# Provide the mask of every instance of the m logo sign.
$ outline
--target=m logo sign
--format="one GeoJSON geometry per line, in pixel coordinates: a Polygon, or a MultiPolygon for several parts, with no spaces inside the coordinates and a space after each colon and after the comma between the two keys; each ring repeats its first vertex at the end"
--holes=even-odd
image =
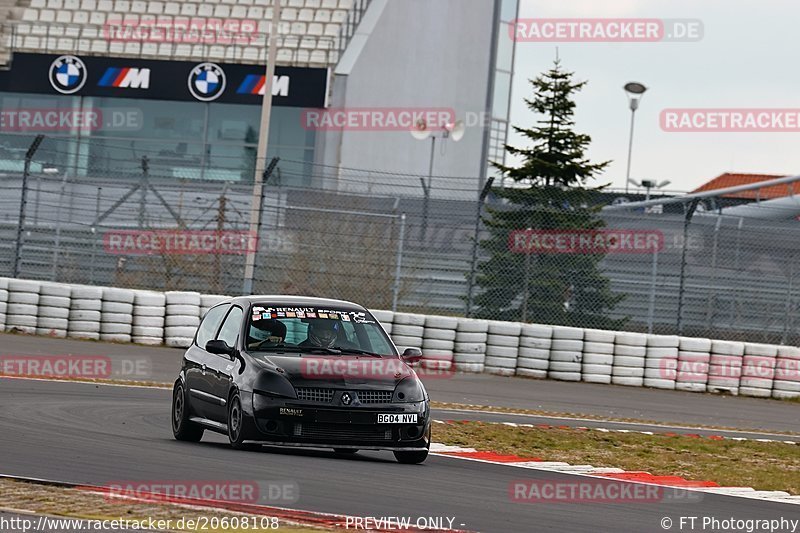
{"type": "Polygon", "coordinates": [[[132,88],[130,89],[149,89],[150,75],[150,69],[146,68],[133,68],[125,67],[121,68],[111,67],[106,70],[98,84],[101,87],[132,88]]]}

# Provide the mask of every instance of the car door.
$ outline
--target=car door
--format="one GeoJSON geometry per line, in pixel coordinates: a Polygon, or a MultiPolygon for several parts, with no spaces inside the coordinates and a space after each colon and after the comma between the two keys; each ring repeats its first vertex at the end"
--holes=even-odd
{"type": "MultiPolygon", "coordinates": [[[[210,354],[210,359],[207,368],[207,374],[211,384],[211,393],[217,401],[211,405],[210,419],[222,423],[227,423],[227,401],[232,382],[232,374],[237,365],[236,358],[223,354],[210,354]]],[[[238,347],[238,341],[244,318],[244,311],[241,307],[234,305],[230,309],[219,330],[216,339],[224,341],[228,345],[234,348],[238,347]]]]}
{"type": "Polygon", "coordinates": [[[213,404],[218,402],[213,393],[213,382],[208,371],[208,366],[217,356],[205,350],[206,343],[210,340],[215,339],[223,320],[229,311],[230,304],[221,304],[209,310],[199,326],[194,342],[187,351],[184,357],[184,364],[187,390],[190,396],[191,412],[196,415],[208,419],[213,411],[213,404]]]}

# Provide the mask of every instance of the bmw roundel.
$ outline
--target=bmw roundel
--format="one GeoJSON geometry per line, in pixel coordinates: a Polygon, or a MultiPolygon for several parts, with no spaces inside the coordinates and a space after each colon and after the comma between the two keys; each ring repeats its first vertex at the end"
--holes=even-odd
{"type": "Polygon", "coordinates": [[[191,70],[188,80],[188,86],[191,93],[195,98],[201,101],[211,101],[216,99],[224,92],[226,84],[226,78],[224,72],[220,66],[214,63],[205,62],[197,65],[191,70]]]}
{"type": "Polygon", "coordinates": [[[85,65],[82,60],[75,56],[69,55],[59,56],[51,65],[49,72],[49,79],[52,86],[55,90],[63,94],[72,94],[80,90],[84,85],[86,81],[88,73],[85,65]]]}

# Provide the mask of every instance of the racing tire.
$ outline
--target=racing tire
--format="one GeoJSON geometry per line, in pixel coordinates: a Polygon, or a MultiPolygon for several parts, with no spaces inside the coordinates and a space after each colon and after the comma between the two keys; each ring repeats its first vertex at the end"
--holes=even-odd
{"type": "Polygon", "coordinates": [[[240,396],[238,392],[234,392],[231,396],[228,405],[228,419],[227,421],[228,435],[231,447],[238,450],[259,450],[261,446],[257,444],[245,444],[244,442],[253,432],[254,423],[242,409],[240,396]]]}
{"type": "Polygon", "coordinates": [[[173,396],[171,417],[173,433],[175,439],[180,441],[195,442],[199,442],[204,434],[204,428],[194,423],[189,420],[189,407],[187,401],[187,395],[182,383],[176,383],[173,390],[173,396]]]}

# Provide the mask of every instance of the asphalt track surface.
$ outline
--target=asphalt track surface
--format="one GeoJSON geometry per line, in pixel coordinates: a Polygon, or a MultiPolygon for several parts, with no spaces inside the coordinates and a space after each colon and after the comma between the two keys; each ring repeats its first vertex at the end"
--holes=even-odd
{"type": "Polygon", "coordinates": [[[455,517],[455,528],[492,532],[543,531],[663,531],[660,520],[668,516],[677,524],[680,516],[711,516],[723,519],[771,519],[797,517],[796,506],[703,493],[700,502],[556,503],[520,503],[511,501],[509,490],[511,483],[520,479],[570,483],[585,478],[432,455],[423,465],[400,465],[386,452],[361,452],[353,458],[338,458],[330,451],[264,449],[254,452],[230,450],[222,436],[208,435],[200,444],[176,442],[172,437],[169,423],[170,391],[162,389],[11,379],[0,380],[0,474],[100,485],[129,481],[220,480],[297,483],[299,499],[282,507],[359,516],[455,517]]]}
{"type": "MultiPolygon", "coordinates": [[[[800,420],[797,403],[784,401],[608,385],[501,377],[483,374],[460,374],[449,378],[426,379],[425,383],[433,401],[514,408],[615,418],[645,420],[678,425],[684,424],[739,428],[768,432],[791,432],[800,435],[800,420]]],[[[173,383],[177,376],[183,350],[166,348],[58,339],[21,335],[0,334],[0,355],[102,355],[111,358],[115,378],[173,383]]],[[[531,418],[451,412],[444,417],[493,421],[532,422],[531,418]]],[[[534,423],[612,427],[608,424],[584,421],[576,422],[540,417],[534,423]]],[[[619,424],[613,427],[648,430],[655,430],[651,426],[639,424],[619,424]]],[[[749,436],[748,432],[731,432],[732,436],[749,436]]]]}

